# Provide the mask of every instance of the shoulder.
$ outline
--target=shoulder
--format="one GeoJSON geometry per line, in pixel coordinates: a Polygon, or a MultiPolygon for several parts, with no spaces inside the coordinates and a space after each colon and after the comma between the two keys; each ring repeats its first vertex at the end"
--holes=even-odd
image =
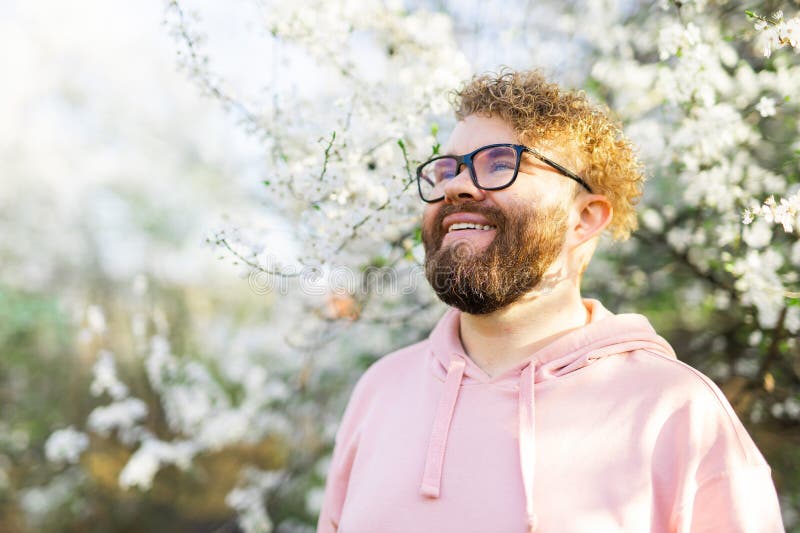
{"type": "Polygon", "coordinates": [[[419,379],[419,372],[425,369],[430,342],[426,340],[410,345],[385,355],[376,361],[358,378],[352,390],[344,412],[339,430],[340,439],[347,439],[349,435],[354,435],[366,419],[376,412],[380,412],[383,402],[392,397],[391,393],[413,384],[412,380],[419,379]]]}
{"type": "Polygon", "coordinates": [[[693,401],[720,407],[725,407],[729,405],[724,395],[716,384],[700,371],[681,361],[652,351],[640,349],[625,355],[624,364],[625,372],[655,389],[661,397],[665,395],[673,401],[681,399],[693,401]]]}
{"type": "Polygon", "coordinates": [[[649,453],[654,484],[661,494],[670,495],[672,524],[684,524],[680,529],[711,531],[780,531],[780,512],[769,466],[726,397],[717,385],[700,371],[680,361],[654,353],[641,350],[630,354],[627,364],[641,384],[648,419],[647,430],[653,440],[649,453]]]}
{"type": "Polygon", "coordinates": [[[354,398],[357,394],[370,396],[379,390],[385,390],[388,386],[392,386],[412,378],[418,378],[420,371],[427,367],[430,350],[430,343],[427,338],[419,342],[402,348],[383,356],[377,360],[362,374],[357,383],[353,394],[354,398]]]}
{"type": "Polygon", "coordinates": [[[626,366],[631,370],[643,395],[653,407],[653,415],[662,420],[662,437],[669,439],[679,437],[689,443],[690,448],[707,451],[714,450],[720,460],[724,461],[724,456],[735,457],[747,464],[764,465],[765,461],[727,398],[718,385],[700,371],[681,361],[648,351],[639,350],[629,354],[626,366]]]}

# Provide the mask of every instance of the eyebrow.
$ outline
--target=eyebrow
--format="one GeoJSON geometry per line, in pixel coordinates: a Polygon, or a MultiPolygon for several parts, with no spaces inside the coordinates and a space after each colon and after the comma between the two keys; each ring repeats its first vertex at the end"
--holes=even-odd
{"type": "Polygon", "coordinates": [[[494,147],[490,149],[490,153],[495,153],[501,151],[503,147],[494,147]]]}

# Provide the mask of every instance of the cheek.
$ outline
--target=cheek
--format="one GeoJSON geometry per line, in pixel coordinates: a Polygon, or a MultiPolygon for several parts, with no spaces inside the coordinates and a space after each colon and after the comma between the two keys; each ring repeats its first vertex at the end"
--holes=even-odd
{"type": "Polygon", "coordinates": [[[519,184],[515,183],[511,188],[498,192],[509,192],[504,202],[508,205],[513,205],[524,208],[529,208],[534,207],[544,208],[556,206],[567,206],[569,198],[572,198],[572,189],[567,188],[559,179],[551,180],[546,177],[536,177],[536,183],[531,180],[519,184]]]}
{"type": "Polygon", "coordinates": [[[422,228],[429,228],[434,221],[437,213],[439,209],[438,204],[427,204],[423,212],[422,224],[422,228]]]}

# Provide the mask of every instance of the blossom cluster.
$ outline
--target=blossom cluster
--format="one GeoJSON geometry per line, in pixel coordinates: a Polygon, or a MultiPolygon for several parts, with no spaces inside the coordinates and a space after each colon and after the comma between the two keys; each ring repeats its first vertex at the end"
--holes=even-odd
{"type": "MultiPolygon", "coordinates": [[[[149,390],[155,392],[158,404],[155,408],[165,416],[170,437],[154,430],[147,418],[154,406],[133,395],[133,389],[120,375],[115,354],[105,348],[99,349],[92,369],[91,394],[99,400],[109,400],[95,407],[88,415],[85,432],[71,426],[53,432],[46,443],[45,452],[49,461],[62,465],[78,464],[83,454],[90,451],[90,438],[113,439],[133,452],[119,471],[118,482],[121,489],[151,490],[159,471],[171,465],[183,471],[193,467],[195,459],[200,455],[247,443],[255,445],[270,437],[291,440],[293,429],[283,405],[290,399],[290,389],[284,378],[270,373],[265,367],[252,363],[252,354],[231,351],[214,373],[209,365],[195,359],[180,357],[172,352],[164,321],[156,314],[146,318],[157,330],[149,335],[147,327],[133,334],[144,337],[140,363],[144,368],[149,390]],[[240,399],[231,397],[230,389],[240,390],[240,399]]],[[[263,496],[284,476],[280,470],[262,471],[249,467],[242,470],[240,483],[231,490],[226,501],[239,515],[243,530],[250,532],[270,531],[271,524],[263,503],[263,496]]],[[[83,337],[84,343],[96,343],[109,331],[104,312],[97,304],[86,308],[87,331],[83,337]]]]}
{"type": "Polygon", "coordinates": [[[768,223],[781,225],[785,232],[790,233],[797,231],[800,232],[800,191],[786,198],[782,198],[777,202],[774,196],[770,196],[764,203],[745,210],[743,214],[743,224],[751,224],[755,218],[760,217],[768,223]]]}
{"type": "Polygon", "coordinates": [[[761,39],[763,43],[763,52],[765,57],[770,57],[774,50],[778,49],[784,46],[788,46],[794,49],[795,53],[800,53],[800,14],[785,20],[783,11],[779,10],[770,17],[766,17],[760,16],[752,12],[748,12],[748,15],[756,19],[754,26],[757,32],[761,32],[761,39]]]}
{"type": "MultiPolygon", "coordinates": [[[[414,163],[428,156],[437,140],[430,132],[434,123],[447,109],[447,91],[453,88],[454,81],[465,78],[469,71],[464,55],[455,45],[450,17],[424,9],[406,10],[400,5],[393,7],[379,1],[320,1],[264,4],[263,13],[276,56],[288,68],[308,68],[308,77],[298,81],[278,76],[269,79],[270,99],[252,105],[265,110],[253,119],[271,157],[264,182],[270,204],[292,223],[296,240],[303,248],[295,259],[304,265],[363,265],[365,256],[380,254],[388,242],[396,242],[414,229],[421,207],[415,193],[414,163]]],[[[170,20],[185,47],[196,46],[185,29],[186,21],[178,10],[170,20]]],[[[195,76],[208,83],[216,77],[201,63],[188,66],[195,76]]]]}
{"type": "Polygon", "coordinates": [[[796,64],[776,59],[773,70],[755,67],[746,44],[723,39],[727,26],[742,26],[743,12],[738,23],[717,16],[717,12],[702,3],[676,3],[643,21],[638,19],[628,29],[632,33],[597,61],[592,75],[615,95],[629,93],[633,88],[641,92],[636,105],[619,108],[631,132],[643,146],[657,146],[660,150],[644,153],[656,181],[652,186],[671,192],[643,200],[656,212],[672,211],[656,233],[663,232],[670,247],[701,273],[720,268],[720,279],[733,274],[735,285],[729,286],[744,303],[756,307],[760,326],[774,328],[784,303],[783,294],[796,280],[793,266],[783,259],[788,252],[773,249],[787,245],[774,242],[771,229],[759,225],[753,232],[741,226],[742,211],[746,222],[757,216],[791,229],[797,216],[790,199],[770,201],[755,209],[750,207],[775,191],[786,191],[788,179],[764,164],[765,128],[774,127],[766,120],[794,109],[800,95],[797,85],[790,81],[800,73],[796,64]],[[654,40],[644,39],[647,33],[659,36],[654,40]],[[659,61],[641,60],[655,55],[659,61]],[[677,176],[676,188],[668,185],[677,176]]]}

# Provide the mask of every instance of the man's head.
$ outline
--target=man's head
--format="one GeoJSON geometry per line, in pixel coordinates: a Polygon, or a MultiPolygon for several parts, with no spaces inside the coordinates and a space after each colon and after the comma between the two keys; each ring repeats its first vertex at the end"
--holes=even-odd
{"type": "Polygon", "coordinates": [[[445,156],[472,154],[465,163],[471,162],[474,173],[454,159],[441,161],[436,176],[422,182],[437,194],[426,193],[426,200],[442,198],[427,205],[423,222],[423,238],[426,251],[426,276],[444,302],[471,314],[485,314],[504,308],[536,289],[545,291],[557,281],[572,277],[577,284],[603,229],[608,226],[615,238],[626,238],[636,225],[634,207],[644,179],[632,148],[606,110],[590,104],[581,93],[562,90],[535,72],[504,72],[496,76],[487,75],[474,78],[456,94],[455,108],[458,122],[442,152],[445,156]],[[479,148],[496,143],[518,146],[472,153],[479,148]],[[502,188],[511,177],[514,181],[508,187],[502,188]]]}

